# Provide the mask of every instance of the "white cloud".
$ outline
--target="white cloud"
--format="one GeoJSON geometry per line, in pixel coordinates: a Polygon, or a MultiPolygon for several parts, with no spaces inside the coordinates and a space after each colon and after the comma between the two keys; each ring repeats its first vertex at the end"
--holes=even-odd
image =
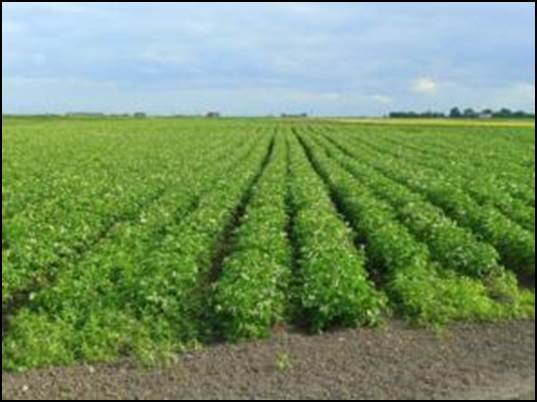
{"type": "Polygon", "coordinates": [[[420,77],[414,81],[411,88],[413,92],[424,94],[432,94],[436,93],[438,89],[438,85],[432,78],[426,77],[420,77]]]}

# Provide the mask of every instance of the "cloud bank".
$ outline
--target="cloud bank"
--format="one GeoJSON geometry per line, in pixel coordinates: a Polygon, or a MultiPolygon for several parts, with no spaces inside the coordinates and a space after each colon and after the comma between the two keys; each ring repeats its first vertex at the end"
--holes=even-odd
{"type": "Polygon", "coordinates": [[[385,3],[30,3],[2,2],[2,108],[4,113],[39,113],[78,110],[117,112],[141,110],[156,114],[197,113],[213,110],[235,115],[260,115],[302,111],[320,115],[374,115],[397,109],[448,109],[454,105],[488,108],[506,107],[535,110],[535,3],[385,3]]]}

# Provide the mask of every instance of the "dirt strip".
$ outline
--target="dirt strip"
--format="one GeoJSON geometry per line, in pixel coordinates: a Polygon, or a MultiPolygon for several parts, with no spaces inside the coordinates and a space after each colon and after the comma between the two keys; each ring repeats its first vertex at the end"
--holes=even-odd
{"type": "Polygon", "coordinates": [[[453,327],[440,335],[428,331],[408,328],[400,323],[393,323],[382,329],[335,332],[314,337],[301,334],[276,335],[273,340],[235,345],[218,345],[190,354],[180,356],[174,365],[160,369],[143,370],[128,362],[105,366],[63,368],[35,371],[23,374],[2,374],[2,399],[269,399],[493,399],[535,399],[535,320],[498,325],[464,325],[453,327]]]}

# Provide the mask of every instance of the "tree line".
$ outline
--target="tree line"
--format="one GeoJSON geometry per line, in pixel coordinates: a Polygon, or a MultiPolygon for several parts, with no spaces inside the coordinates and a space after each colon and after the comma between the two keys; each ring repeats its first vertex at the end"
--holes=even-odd
{"type": "Polygon", "coordinates": [[[431,111],[422,112],[408,111],[399,112],[397,111],[388,113],[390,118],[454,118],[452,119],[460,118],[471,119],[475,118],[506,119],[515,119],[519,118],[522,119],[535,118],[535,114],[522,111],[513,111],[507,108],[503,108],[499,110],[486,109],[479,111],[469,108],[462,110],[458,107],[453,107],[448,113],[431,111]]]}

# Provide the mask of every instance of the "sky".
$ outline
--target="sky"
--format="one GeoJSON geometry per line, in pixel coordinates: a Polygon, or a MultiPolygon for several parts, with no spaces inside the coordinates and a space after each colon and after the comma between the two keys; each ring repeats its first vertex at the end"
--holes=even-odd
{"type": "Polygon", "coordinates": [[[143,111],[153,114],[197,114],[215,110],[228,115],[262,115],[305,112],[313,115],[342,116],[380,115],[395,110],[449,110],[452,106],[495,109],[504,107],[535,112],[535,3],[134,3],[113,3],[2,2],[2,113],[127,112],[143,111]]]}

